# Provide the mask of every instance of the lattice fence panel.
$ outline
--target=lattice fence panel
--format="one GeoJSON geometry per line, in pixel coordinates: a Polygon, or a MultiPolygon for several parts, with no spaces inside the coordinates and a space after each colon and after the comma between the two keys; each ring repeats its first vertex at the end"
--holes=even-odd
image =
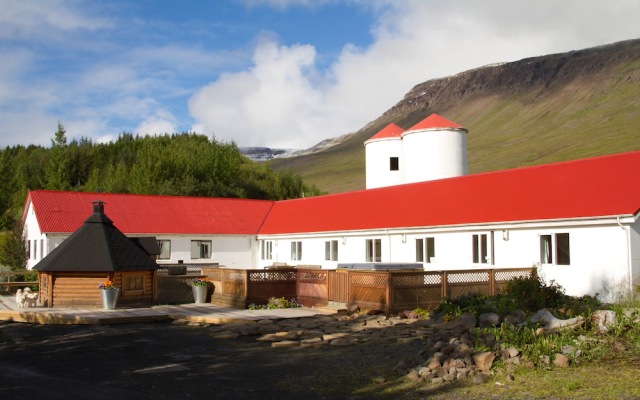
{"type": "Polygon", "coordinates": [[[326,271],[299,271],[298,274],[298,282],[307,282],[318,283],[326,281],[328,275],[326,271]]]}
{"type": "Polygon", "coordinates": [[[462,272],[458,273],[456,272],[452,272],[448,273],[447,278],[447,283],[461,283],[484,282],[489,282],[490,276],[488,271],[480,271],[478,272],[462,272]]]}
{"type": "Polygon", "coordinates": [[[510,280],[514,278],[527,278],[530,274],[530,270],[516,270],[518,271],[511,270],[507,270],[503,271],[499,270],[495,270],[495,282],[505,282],[510,280]]]}
{"type": "Polygon", "coordinates": [[[225,281],[236,282],[245,282],[246,275],[243,271],[239,272],[241,271],[225,270],[227,271],[223,271],[223,278],[225,281]]]}
{"type": "Polygon", "coordinates": [[[296,271],[261,271],[259,272],[249,272],[249,280],[253,282],[274,281],[296,281],[296,271]]]}
{"type": "Polygon", "coordinates": [[[386,286],[387,282],[386,276],[378,275],[356,274],[350,274],[350,280],[352,285],[367,286],[386,286]]]}

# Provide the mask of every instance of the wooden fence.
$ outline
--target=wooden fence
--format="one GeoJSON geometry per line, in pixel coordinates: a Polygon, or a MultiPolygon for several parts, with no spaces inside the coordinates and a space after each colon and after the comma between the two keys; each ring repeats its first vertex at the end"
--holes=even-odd
{"type": "Polygon", "coordinates": [[[435,308],[445,297],[454,298],[471,293],[494,295],[500,293],[506,283],[512,278],[529,276],[532,268],[512,269],[494,269],[447,271],[378,271],[303,269],[288,268],[269,270],[252,270],[217,268],[203,268],[202,273],[212,281],[214,287],[211,302],[217,304],[240,308],[245,308],[252,303],[265,305],[270,297],[296,298],[298,302],[307,307],[321,307],[333,302],[356,305],[362,309],[376,309],[387,313],[414,309],[418,307],[427,308],[435,308]]]}
{"type": "Polygon", "coordinates": [[[211,303],[239,308],[245,308],[252,304],[266,304],[271,297],[283,297],[291,299],[296,297],[296,270],[292,268],[281,268],[269,270],[254,270],[219,268],[202,268],[202,274],[213,282],[213,292],[211,296],[211,303]]]}
{"type": "Polygon", "coordinates": [[[18,288],[31,287],[33,291],[37,292],[39,284],[38,279],[38,275],[36,271],[2,271],[0,274],[0,294],[14,294],[18,288]]]}

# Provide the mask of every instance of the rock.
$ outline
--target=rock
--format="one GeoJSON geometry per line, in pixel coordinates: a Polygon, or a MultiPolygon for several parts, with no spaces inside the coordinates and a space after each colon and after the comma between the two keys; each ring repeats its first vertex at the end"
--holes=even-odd
{"type": "Polygon", "coordinates": [[[415,382],[419,380],[420,378],[420,377],[418,373],[415,369],[412,368],[408,373],[406,376],[406,378],[410,381],[415,382]]]}
{"type": "Polygon", "coordinates": [[[473,355],[473,360],[476,367],[481,371],[485,371],[490,370],[495,357],[492,352],[480,352],[482,353],[477,353],[473,355]]]}
{"type": "Polygon", "coordinates": [[[534,323],[540,323],[544,326],[536,331],[538,334],[542,333],[546,333],[553,332],[560,329],[569,328],[574,328],[581,325],[585,322],[585,317],[579,317],[563,320],[561,320],[553,316],[549,310],[545,308],[546,309],[539,310],[535,315],[531,317],[530,321],[534,323]]]}
{"type": "Polygon", "coordinates": [[[338,347],[343,346],[347,346],[352,345],[356,343],[356,340],[352,338],[337,338],[330,341],[330,346],[336,346],[338,347]]]}
{"type": "Polygon", "coordinates": [[[437,359],[433,359],[428,363],[427,367],[432,371],[435,371],[442,366],[439,360],[437,359]]]}
{"type": "Polygon", "coordinates": [[[551,364],[551,360],[550,356],[546,355],[542,355],[541,357],[540,355],[540,361],[542,365],[546,366],[550,366],[551,364]]]}
{"type": "Polygon", "coordinates": [[[274,348],[283,348],[298,347],[300,343],[297,341],[286,340],[284,341],[276,342],[272,342],[271,346],[274,348]]]}
{"type": "Polygon", "coordinates": [[[427,375],[427,374],[431,373],[431,372],[430,368],[426,367],[427,366],[423,366],[418,369],[418,375],[422,377],[423,376],[427,375]]]}
{"type": "Polygon", "coordinates": [[[504,318],[504,322],[508,325],[519,326],[523,325],[526,321],[526,314],[524,311],[520,310],[511,310],[504,318]]]}
{"type": "Polygon", "coordinates": [[[436,377],[431,380],[431,383],[435,385],[442,384],[443,384],[444,381],[442,377],[436,377]]]}
{"type": "Polygon", "coordinates": [[[486,380],[485,376],[482,374],[477,374],[473,376],[472,382],[475,384],[484,384],[486,380]]]}
{"type": "Polygon", "coordinates": [[[221,340],[230,339],[235,339],[239,337],[239,333],[235,332],[221,332],[211,335],[212,340],[213,339],[221,340]]]}
{"type": "Polygon", "coordinates": [[[437,325],[433,325],[438,329],[443,330],[458,331],[461,333],[467,331],[471,329],[476,326],[477,320],[473,313],[465,313],[451,321],[437,325]]]}
{"type": "Polygon", "coordinates": [[[569,357],[563,354],[557,353],[553,361],[553,364],[558,367],[562,368],[566,368],[568,367],[570,362],[569,357]]]}
{"type": "Polygon", "coordinates": [[[382,384],[386,382],[386,378],[382,377],[375,377],[374,379],[373,377],[373,382],[377,384],[382,384]]]}
{"type": "Polygon", "coordinates": [[[616,312],[609,310],[596,310],[591,317],[591,322],[593,326],[595,334],[603,334],[608,332],[610,326],[616,322],[616,312]]]}
{"type": "Polygon", "coordinates": [[[481,313],[478,317],[478,325],[482,328],[496,326],[500,324],[500,317],[497,313],[489,312],[487,313],[481,313]]]}

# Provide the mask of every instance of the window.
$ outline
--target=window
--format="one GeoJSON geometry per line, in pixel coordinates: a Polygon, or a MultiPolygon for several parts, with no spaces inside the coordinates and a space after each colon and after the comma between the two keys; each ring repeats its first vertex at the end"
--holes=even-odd
{"type": "Polygon", "coordinates": [[[142,293],[144,289],[144,274],[138,273],[134,273],[132,274],[123,274],[123,294],[130,292],[138,292],[142,293]]]}
{"type": "Polygon", "coordinates": [[[552,240],[552,235],[540,235],[540,264],[551,264],[553,259],[552,240]]]}
{"type": "Polygon", "coordinates": [[[570,265],[570,252],[569,233],[559,233],[555,235],[556,237],[556,264],[561,265],[570,265]]]}
{"type": "Polygon", "coordinates": [[[435,239],[432,237],[428,237],[423,239],[416,239],[416,261],[429,263],[433,262],[432,258],[435,258],[435,239]]]}
{"type": "Polygon", "coordinates": [[[291,260],[293,261],[297,261],[301,260],[302,252],[302,242],[298,241],[296,242],[291,242],[291,260]]]}
{"type": "Polygon", "coordinates": [[[488,251],[488,245],[487,234],[474,234],[472,238],[473,256],[473,263],[480,264],[485,264],[489,262],[488,251]]]}
{"type": "Polygon", "coordinates": [[[424,239],[416,239],[416,262],[424,262],[425,258],[424,257],[424,239]]]}
{"type": "Polygon", "coordinates": [[[570,265],[570,246],[569,233],[558,233],[554,235],[540,235],[540,262],[543,264],[552,264],[554,260],[553,247],[553,240],[555,237],[555,245],[556,249],[555,260],[555,264],[560,265],[570,265]]]}
{"type": "Polygon", "coordinates": [[[331,241],[326,241],[325,244],[325,260],[330,261],[337,261],[338,259],[338,242],[337,240],[333,240],[331,241]]]}
{"type": "Polygon", "coordinates": [[[160,251],[159,256],[158,254],[158,259],[170,259],[171,257],[171,241],[169,240],[157,240],[160,251]]]}
{"type": "Polygon", "coordinates": [[[27,259],[30,259],[31,257],[31,240],[28,240],[27,242],[26,251],[26,255],[27,259]]]}
{"type": "Polygon", "coordinates": [[[390,157],[390,171],[398,171],[399,169],[399,158],[397,157],[390,157]]]}
{"type": "Polygon", "coordinates": [[[273,242],[271,241],[262,240],[261,259],[264,260],[272,260],[272,256],[273,242]]]}
{"type": "Polygon", "coordinates": [[[366,242],[366,262],[381,262],[382,257],[381,256],[381,239],[367,239],[366,242]]]}
{"type": "Polygon", "coordinates": [[[44,258],[45,254],[44,256],[44,241],[42,238],[40,241],[40,257],[41,259],[44,258]]]}
{"type": "Polygon", "coordinates": [[[211,259],[211,241],[191,240],[191,259],[211,259]]]}

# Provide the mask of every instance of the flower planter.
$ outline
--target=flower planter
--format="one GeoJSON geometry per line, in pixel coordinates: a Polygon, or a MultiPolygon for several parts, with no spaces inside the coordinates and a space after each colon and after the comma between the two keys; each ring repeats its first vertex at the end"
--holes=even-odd
{"type": "Polygon", "coordinates": [[[192,287],[194,300],[195,303],[206,303],[206,298],[207,294],[208,286],[197,286],[193,285],[192,287]]]}
{"type": "Polygon", "coordinates": [[[119,289],[100,289],[102,300],[104,310],[114,310],[116,306],[117,301],[119,294],[119,289]]]}

